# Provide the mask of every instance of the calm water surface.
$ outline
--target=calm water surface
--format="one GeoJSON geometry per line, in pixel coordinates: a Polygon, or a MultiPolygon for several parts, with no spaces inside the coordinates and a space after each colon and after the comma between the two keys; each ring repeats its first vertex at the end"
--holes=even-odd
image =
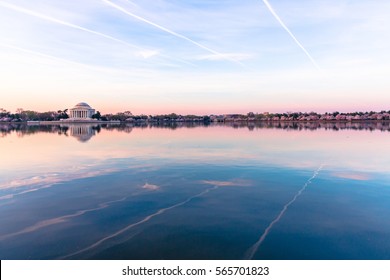
{"type": "Polygon", "coordinates": [[[368,124],[284,124],[186,126],[151,127],[74,125],[68,126],[34,126],[0,125],[0,259],[390,259],[390,134],[389,123],[368,124]]]}

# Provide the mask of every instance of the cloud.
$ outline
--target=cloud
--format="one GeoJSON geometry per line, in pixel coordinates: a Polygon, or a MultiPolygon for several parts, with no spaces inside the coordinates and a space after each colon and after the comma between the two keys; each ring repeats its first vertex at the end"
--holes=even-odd
{"type": "Polygon", "coordinates": [[[78,66],[84,67],[95,70],[103,70],[103,68],[94,67],[87,64],[80,63],[78,62],[65,59],[46,54],[39,52],[23,48],[16,46],[3,43],[0,43],[0,46],[26,53],[31,54],[35,56],[38,56],[63,63],[65,62],[65,63],[78,66]]]}
{"type": "Polygon", "coordinates": [[[30,10],[11,4],[5,3],[0,1],[0,6],[22,13],[35,17],[48,21],[65,26],[83,31],[89,33],[120,43],[131,47],[134,48],[142,50],[147,50],[143,48],[136,45],[131,44],[122,40],[103,33],[90,29],[71,23],[58,19],[30,10]]]}
{"type": "Polygon", "coordinates": [[[124,13],[138,20],[146,23],[155,27],[176,37],[187,41],[196,46],[222,58],[236,63],[242,66],[244,65],[239,61],[229,57],[224,54],[214,50],[185,36],[167,28],[160,25],[140,16],[136,15],[135,14],[128,11],[122,7],[111,2],[107,0],[102,0],[103,2],[124,13]]]}
{"type": "Polygon", "coordinates": [[[251,54],[241,53],[225,53],[223,58],[219,55],[216,55],[214,54],[198,56],[197,60],[205,60],[216,61],[223,60],[227,58],[229,58],[233,60],[240,61],[251,59],[255,56],[251,54]]]}
{"type": "Polygon", "coordinates": [[[138,5],[132,1],[128,0],[125,0],[126,2],[134,6],[134,7],[138,7],[138,5]]]}
{"type": "Polygon", "coordinates": [[[65,21],[28,9],[11,4],[0,1],[0,6],[28,15],[44,20],[61,25],[65,26],[85,32],[122,44],[132,48],[140,50],[141,51],[137,54],[141,57],[147,59],[152,57],[158,55],[165,58],[183,63],[188,65],[195,66],[189,62],[184,60],[171,57],[167,55],[160,54],[159,51],[147,49],[143,47],[139,46],[117,38],[102,32],[97,31],[72,23],[65,21]]]}
{"type": "Polygon", "coordinates": [[[144,50],[146,51],[141,51],[136,53],[138,57],[139,56],[142,57],[146,59],[153,57],[159,54],[159,51],[155,50],[144,50]]]}

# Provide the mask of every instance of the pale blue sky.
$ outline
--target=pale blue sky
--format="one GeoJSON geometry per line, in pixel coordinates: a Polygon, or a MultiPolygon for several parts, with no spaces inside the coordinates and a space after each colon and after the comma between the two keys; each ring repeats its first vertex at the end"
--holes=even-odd
{"type": "Polygon", "coordinates": [[[240,113],[253,112],[317,111],[388,110],[390,106],[390,1],[278,0],[199,0],[85,0],[81,1],[37,0],[0,1],[0,107],[13,111],[20,107],[40,111],[67,108],[83,100],[104,113],[130,110],[134,113],[240,113]]]}

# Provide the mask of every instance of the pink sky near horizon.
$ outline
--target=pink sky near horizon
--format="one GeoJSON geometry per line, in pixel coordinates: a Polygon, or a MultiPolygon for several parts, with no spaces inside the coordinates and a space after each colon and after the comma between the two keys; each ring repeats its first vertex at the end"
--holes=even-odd
{"type": "Polygon", "coordinates": [[[195,106],[187,104],[182,104],[174,106],[169,104],[163,104],[159,105],[153,104],[133,104],[130,102],[117,102],[115,99],[112,104],[105,104],[104,102],[95,100],[91,98],[87,100],[76,100],[67,102],[64,104],[36,101],[23,101],[16,103],[4,104],[5,102],[0,103],[0,107],[10,112],[15,113],[18,108],[25,110],[29,110],[41,112],[62,110],[71,108],[79,102],[86,102],[93,108],[102,114],[106,114],[129,111],[136,115],[146,114],[147,115],[167,114],[174,113],[183,115],[190,114],[199,115],[222,114],[245,114],[249,112],[260,113],[266,112],[273,113],[300,112],[315,112],[319,113],[332,112],[358,112],[390,110],[390,106],[385,104],[377,104],[374,99],[372,103],[358,104],[351,103],[349,104],[330,105],[324,104],[300,104],[284,104],[281,102],[278,104],[267,103],[251,104],[233,104],[207,105],[201,106],[199,105],[195,106]]]}

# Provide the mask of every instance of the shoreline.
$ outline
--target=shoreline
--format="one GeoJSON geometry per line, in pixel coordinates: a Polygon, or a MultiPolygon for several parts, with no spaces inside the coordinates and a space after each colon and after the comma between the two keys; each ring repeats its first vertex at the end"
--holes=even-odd
{"type": "Polygon", "coordinates": [[[36,121],[32,123],[22,122],[12,122],[8,123],[0,122],[0,128],[1,132],[6,132],[12,130],[23,128],[34,130],[55,131],[53,130],[65,131],[68,129],[85,129],[100,130],[101,128],[105,128],[130,130],[137,127],[144,128],[149,127],[170,128],[174,129],[187,127],[189,128],[201,126],[214,127],[223,126],[237,128],[247,128],[250,130],[257,128],[270,128],[293,129],[329,129],[333,130],[346,129],[366,129],[373,130],[390,131],[390,120],[366,120],[364,121],[355,121],[351,122],[345,121],[248,121],[240,121],[234,122],[230,121],[222,122],[188,122],[167,121],[161,122],[87,122],[74,122],[60,123],[55,121],[41,123],[36,121]]]}
{"type": "MultiPolygon", "coordinates": [[[[74,120],[70,121],[30,121],[18,122],[21,123],[25,123],[28,125],[47,125],[56,124],[54,125],[61,124],[66,124],[64,125],[73,124],[119,124],[122,122],[116,120],[110,121],[90,120],[74,120]]],[[[10,122],[13,123],[18,123],[16,122],[10,122]]]]}
{"type": "Polygon", "coordinates": [[[368,122],[372,123],[385,122],[385,123],[390,122],[390,120],[375,120],[370,119],[350,120],[242,120],[238,119],[236,120],[228,120],[208,121],[206,122],[202,120],[169,120],[155,121],[157,120],[125,121],[114,120],[108,121],[98,121],[100,120],[92,121],[85,120],[67,121],[16,121],[6,122],[0,121],[0,124],[16,124],[39,125],[55,125],[90,124],[129,124],[134,123],[141,124],[150,124],[173,123],[225,123],[229,124],[234,123],[361,123],[368,122]]]}

